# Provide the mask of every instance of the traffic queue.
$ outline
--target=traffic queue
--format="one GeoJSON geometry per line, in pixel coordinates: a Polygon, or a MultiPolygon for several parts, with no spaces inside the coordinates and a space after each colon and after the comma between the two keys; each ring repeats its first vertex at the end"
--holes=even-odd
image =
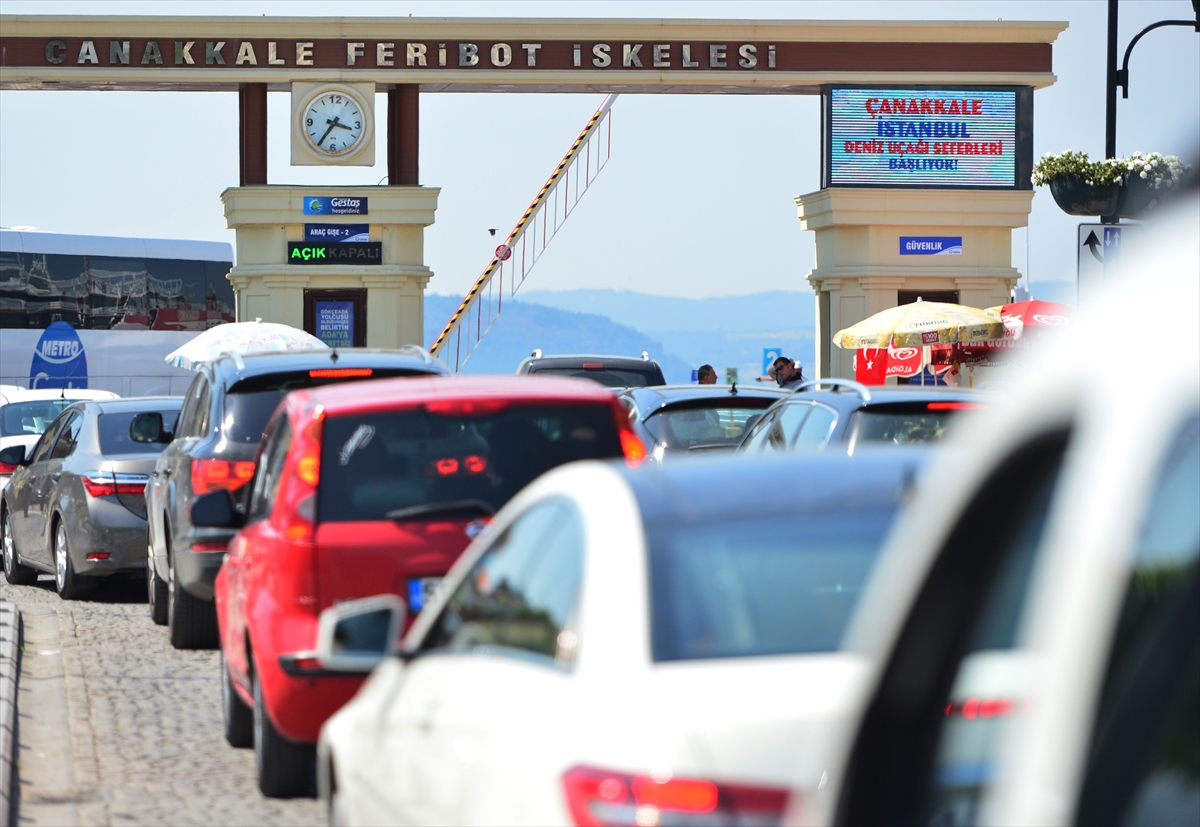
{"type": "MultiPolygon", "coordinates": [[[[178,648],[220,647],[225,738],[232,747],[254,749],[259,790],[274,797],[319,795],[332,823],[545,824],[1174,823],[1200,800],[1200,627],[1200,355],[1191,348],[1149,364],[1132,348],[1061,370],[1073,353],[1065,340],[1012,367],[1000,390],[872,386],[841,379],[798,381],[788,390],[660,383],[649,359],[531,355],[514,376],[456,377],[421,350],[316,349],[209,354],[183,399],[61,400],[54,417],[25,417],[16,391],[0,411],[29,419],[37,441],[0,449],[0,471],[10,476],[0,501],[5,578],[18,585],[51,573],[62,599],[82,599],[108,575],[145,578],[150,614],[178,648]],[[1138,375],[1136,389],[1112,380],[1138,375]]],[[[1196,246],[1167,244],[1141,274],[1142,290],[1114,295],[1073,331],[1072,342],[1122,326],[1134,340],[1200,325],[1196,246]]]]}

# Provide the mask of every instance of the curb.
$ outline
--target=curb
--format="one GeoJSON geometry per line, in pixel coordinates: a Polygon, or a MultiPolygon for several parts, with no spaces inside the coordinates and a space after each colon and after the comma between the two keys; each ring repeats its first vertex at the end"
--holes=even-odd
{"type": "Polygon", "coordinates": [[[14,777],[14,755],[17,747],[15,737],[19,642],[20,628],[20,613],[11,601],[0,600],[0,824],[11,825],[13,812],[12,785],[14,777]]]}

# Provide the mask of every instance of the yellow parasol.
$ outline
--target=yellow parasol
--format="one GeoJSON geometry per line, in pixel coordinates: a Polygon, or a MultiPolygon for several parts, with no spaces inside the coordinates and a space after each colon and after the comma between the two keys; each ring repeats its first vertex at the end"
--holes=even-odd
{"type": "Polygon", "coordinates": [[[833,344],[843,348],[856,348],[915,347],[959,343],[972,343],[1005,338],[1005,327],[1002,321],[979,309],[952,303],[926,302],[919,300],[915,303],[902,305],[879,312],[848,328],[838,331],[833,337],[833,344]]]}

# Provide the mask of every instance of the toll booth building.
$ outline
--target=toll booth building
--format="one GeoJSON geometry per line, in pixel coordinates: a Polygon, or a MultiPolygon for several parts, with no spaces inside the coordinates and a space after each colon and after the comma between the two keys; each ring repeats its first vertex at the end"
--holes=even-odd
{"type": "Polygon", "coordinates": [[[815,266],[806,276],[816,296],[816,356],[818,375],[854,378],[853,351],[831,345],[832,334],[889,307],[918,300],[952,302],[982,308],[1006,304],[1021,274],[1011,264],[1011,230],[1027,225],[1033,194],[1031,190],[986,191],[972,190],[849,188],[833,187],[795,198],[802,229],[815,231],[815,266]]]}

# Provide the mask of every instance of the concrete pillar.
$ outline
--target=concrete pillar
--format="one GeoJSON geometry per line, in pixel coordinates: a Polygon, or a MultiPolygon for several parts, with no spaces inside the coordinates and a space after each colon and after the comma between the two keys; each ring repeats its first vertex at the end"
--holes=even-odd
{"type": "Polygon", "coordinates": [[[911,190],[868,188],[830,188],[795,198],[802,228],[816,232],[816,267],[806,275],[817,295],[816,361],[814,378],[833,376],[853,378],[853,352],[832,346],[831,338],[834,332],[898,304],[900,291],[957,291],[959,303],[982,308],[1005,303],[1021,274],[1011,266],[1011,231],[1027,225],[1033,191],[939,190],[911,190]],[[961,236],[962,255],[901,255],[900,237],[961,236]]]}
{"type": "Polygon", "coordinates": [[[394,348],[404,344],[424,345],[423,294],[432,273],[423,263],[423,231],[434,222],[439,188],[382,186],[327,187],[289,186],[230,187],[221,195],[228,227],[236,231],[237,263],[228,276],[236,291],[238,321],[260,319],[304,328],[304,290],[367,289],[366,329],[367,347],[394,348]],[[305,223],[338,224],[369,224],[370,241],[382,243],[382,262],[377,265],[297,265],[288,263],[288,243],[305,241],[305,223]],[[368,215],[304,215],[304,200],[315,196],[358,197],[367,199],[368,215]]]}

